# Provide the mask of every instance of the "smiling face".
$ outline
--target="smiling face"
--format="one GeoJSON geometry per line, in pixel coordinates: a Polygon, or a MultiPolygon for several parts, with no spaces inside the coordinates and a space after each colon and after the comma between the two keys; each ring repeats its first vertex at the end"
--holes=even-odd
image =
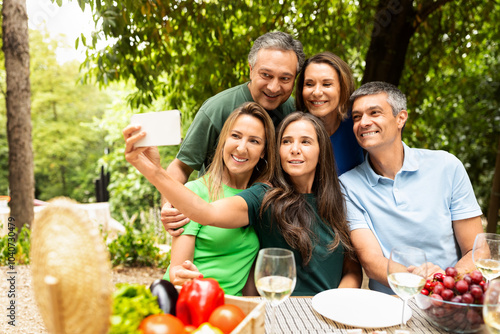
{"type": "Polygon", "coordinates": [[[338,107],[340,98],[340,84],[337,71],[330,65],[325,63],[311,63],[306,67],[304,74],[304,84],[302,92],[304,103],[308,111],[314,115],[321,118],[330,117],[338,118],[336,111],[338,107]]]}
{"type": "Polygon", "coordinates": [[[231,177],[237,176],[250,177],[256,164],[264,156],[265,142],[266,135],[263,123],[258,119],[249,115],[241,115],[236,120],[225,142],[223,152],[223,158],[227,173],[231,177]]]}
{"type": "Polygon", "coordinates": [[[250,82],[248,86],[253,99],[267,110],[273,110],[285,102],[290,96],[292,92],[297,71],[297,64],[298,62],[296,54],[292,51],[286,51],[271,49],[260,49],[257,55],[257,60],[254,66],[250,66],[250,82]]]}
{"type": "Polygon", "coordinates": [[[361,147],[365,149],[370,153],[374,153],[381,149],[385,150],[401,144],[401,132],[407,118],[407,110],[402,110],[394,117],[392,108],[388,102],[386,93],[381,93],[374,95],[368,95],[359,97],[354,101],[352,109],[352,115],[354,124],[353,129],[355,135],[361,147]]]}
{"type": "Polygon", "coordinates": [[[318,162],[320,150],[318,139],[314,126],[308,120],[299,120],[291,123],[284,129],[280,144],[280,155],[281,165],[285,173],[288,174],[299,191],[303,193],[307,193],[311,191],[318,162]]]}

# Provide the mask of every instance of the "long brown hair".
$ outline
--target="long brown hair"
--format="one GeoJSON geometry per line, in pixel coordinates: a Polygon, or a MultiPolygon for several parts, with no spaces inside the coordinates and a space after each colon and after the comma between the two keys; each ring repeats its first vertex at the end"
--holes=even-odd
{"type": "Polygon", "coordinates": [[[258,104],[254,102],[248,102],[243,104],[232,112],[225,122],[220,134],[214,157],[204,177],[204,181],[209,191],[209,196],[210,200],[214,201],[223,197],[222,190],[222,182],[225,165],[223,157],[224,145],[237,119],[243,115],[249,115],[261,121],[264,127],[265,135],[265,140],[264,157],[259,160],[253,171],[247,187],[251,185],[255,182],[266,182],[273,178],[276,167],[275,129],[272,121],[266,110],[258,104]]]}
{"type": "MultiPolygon", "coordinates": [[[[292,122],[304,120],[310,122],[314,127],[317,134],[320,151],[312,188],[317,202],[318,214],[322,221],[332,229],[334,236],[332,243],[328,245],[328,250],[332,252],[341,244],[354,258],[347,225],[345,204],[335,167],[334,157],[329,136],[321,120],[310,113],[296,112],[287,116],[281,123],[278,129],[277,140],[277,146],[280,146],[284,131],[292,122]]],[[[261,208],[261,214],[268,208],[272,208],[272,215],[287,243],[293,248],[298,250],[301,254],[305,265],[309,262],[312,256],[314,234],[311,228],[315,219],[313,210],[307,202],[304,196],[296,190],[289,175],[284,172],[281,165],[281,160],[277,158],[278,168],[272,183],[274,187],[266,193],[261,208]]]]}
{"type": "Polygon", "coordinates": [[[351,70],[348,64],[339,57],[333,53],[327,51],[325,52],[319,53],[307,59],[297,79],[295,95],[296,99],[296,110],[301,111],[307,111],[302,94],[304,85],[306,68],[311,64],[320,64],[322,63],[330,65],[337,73],[340,85],[340,97],[337,109],[339,117],[342,120],[347,117],[349,108],[349,98],[353,92],[355,85],[351,70]]]}

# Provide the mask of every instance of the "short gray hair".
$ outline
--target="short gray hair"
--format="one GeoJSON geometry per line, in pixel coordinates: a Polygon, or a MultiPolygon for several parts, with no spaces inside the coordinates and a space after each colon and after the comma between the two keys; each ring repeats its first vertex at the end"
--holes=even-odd
{"type": "Polygon", "coordinates": [[[305,55],[303,49],[302,43],[298,40],[294,39],[291,35],[280,31],[274,32],[269,32],[259,37],[255,40],[251,49],[248,56],[248,62],[252,67],[256,64],[258,51],[262,49],[274,49],[286,51],[293,51],[296,55],[298,60],[297,69],[297,75],[300,71],[304,63],[305,59],[305,55]]]}
{"type": "Polygon", "coordinates": [[[386,93],[387,97],[387,102],[391,107],[393,111],[393,115],[397,116],[399,112],[403,110],[407,110],[407,101],[406,97],[396,86],[389,83],[384,82],[380,81],[375,81],[364,84],[352,93],[349,100],[351,107],[357,98],[369,95],[374,95],[382,93],[386,93]]]}

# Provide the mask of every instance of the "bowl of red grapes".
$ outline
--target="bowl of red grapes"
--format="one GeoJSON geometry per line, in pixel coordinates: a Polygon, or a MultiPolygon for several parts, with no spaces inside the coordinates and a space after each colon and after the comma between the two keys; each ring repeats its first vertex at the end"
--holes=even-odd
{"type": "Polygon", "coordinates": [[[447,267],[444,273],[435,273],[432,279],[428,279],[421,293],[414,298],[417,305],[423,312],[427,319],[436,326],[449,332],[460,333],[474,333],[482,329],[484,323],[483,319],[482,310],[484,294],[488,285],[480,271],[476,270],[460,275],[454,267],[447,267]]]}

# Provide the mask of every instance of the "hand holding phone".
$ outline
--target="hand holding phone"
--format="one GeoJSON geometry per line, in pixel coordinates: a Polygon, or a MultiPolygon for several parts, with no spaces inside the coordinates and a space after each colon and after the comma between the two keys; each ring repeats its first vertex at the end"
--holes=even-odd
{"type": "Polygon", "coordinates": [[[177,145],[181,143],[181,127],[180,110],[168,110],[168,111],[134,114],[131,118],[131,124],[140,125],[142,131],[146,132],[146,136],[137,142],[134,146],[137,147],[158,146],[177,145]]]}

